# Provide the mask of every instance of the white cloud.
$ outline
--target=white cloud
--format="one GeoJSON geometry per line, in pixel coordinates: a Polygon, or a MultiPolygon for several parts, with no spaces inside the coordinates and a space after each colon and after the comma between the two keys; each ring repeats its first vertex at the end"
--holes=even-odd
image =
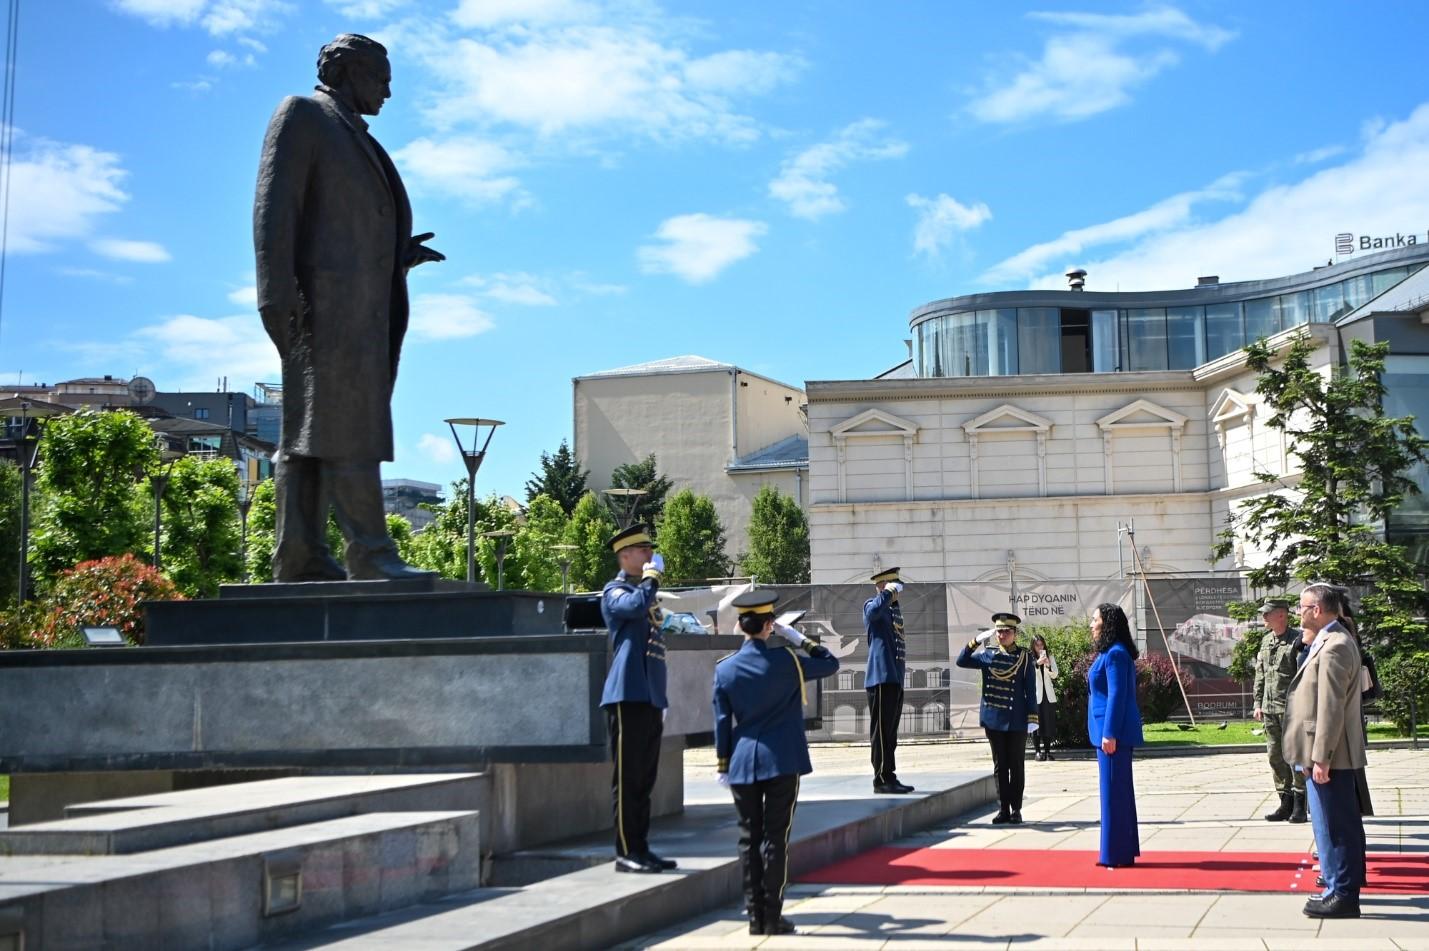
{"type": "Polygon", "coordinates": [[[281,18],[293,11],[293,5],[285,0],[111,0],[111,5],[116,11],[137,17],[156,27],[185,26],[199,26],[214,36],[224,36],[251,31],[272,31],[276,28],[281,18]]]}
{"type": "Polygon", "coordinates": [[[1297,154],[1293,159],[1294,164],[1318,164],[1341,155],[1348,151],[1347,147],[1343,145],[1329,145],[1297,154]]]}
{"type": "Polygon", "coordinates": [[[117,11],[139,17],[156,26],[187,25],[194,22],[207,4],[207,0],[112,0],[112,5],[117,11]]]}
{"type": "Polygon", "coordinates": [[[615,296],[622,295],[628,292],[628,286],[613,283],[589,282],[578,280],[573,286],[577,291],[592,296],[615,296]]]}
{"type": "Polygon", "coordinates": [[[344,16],[356,19],[381,19],[408,5],[411,0],[326,0],[327,4],[335,9],[344,16]]]}
{"type": "Polygon", "coordinates": [[[423,433],[417,442],[417,450],[431,462],[439,464],[451,464],[456,462],[458,458],[457,452],[453,440],[449,437],[444,437],[431,433],[423,433]]]}
{"type": "Polygon", "coordinates": [[[1205,202],[1238,200],[1241,196],[1239,189],[1245,177],[1242,173],[1233,173],[1225,176],[1205,188],[1173,195],[1137,212],[1110,221],[1068,231],[1054,239],[1031,246],[989,268],[978,280],[985,284],[1028,279],[1056,259],[1061,258],[1065,267],[1077,265],[1073,257],[1089,248],[1125,242],[1185,225],[1190,221],[1194,206],[1205,202]]]}
{"type": "Polygon", "coordinates": [[[171,88],[179,89],[195,93],[203,93],[211,90],[213,86],[213,80],[201,77],[191,81],[175,81],[170,84],[171,88]]]}
{"type": "Polygon", "coordinates": [[[863,119],[844,128],[833,140],[812,146],[782,164],[779,176],[771,182],[768,189],[770,196],[787,204],[792,215],[811,220],[833,213],[843,211],[846,207],[830,177],[851,162],[897,158],[907,154],[908,144],[894,139],[884,139],[880,135],[884,123],[873,119],[863,119]]]}
{"type": "Polygon", "coordinates": [[[131,336],[131,343],[142,347],[150,365],[162,368],[165,389],[189,388],[210,389],[217,377],[226,376],[232,381],[246,382],[276,378],[280,370],[279,358],[260,321],[253,315],[207,318],[191,315],[177,315],[140,329],[131,336]]]}
{"type": "Polygon", "coordinates": [[[55,268],[55,272],[63,276],[102,281],[117,284],[129,284],[133,282],[133,278],[129,275],[117,274],[96,269],[62,266],[55,268]]]}
{"type": "Polygon", "coordinates": [[[1155,6],[1131,15],[1113,14],[1033,12],[1029,17],[1059,28],[1058,34],[1047,39],[1040,60],[1025,62],[1015,77],[990,80],[983,94],[968,106],[973,117],[991,123],[1011,123],[1046,116],[1063,121],[1079,120],[1129,103],[1132,90],[1179,62],[1180,54],[1166,43],[1196,46],[1212,52],[1235,36],[1230,30],[1198,23],[1173,6],[1155,6]]]}
{"type": "MultiPolygon", "coordinates": [[[[1223,281],[1260,279],[1304,271],[1333,257],[1333,236],[1342,232],[1375,236],[1421,231],[1429,217],[1429,178],[1421,173],[1429,164],[1429,106],[1427,102],[1402,121],[1370,127],[1361,152],[1340,164],[1320,169],[1298,181],[1265,187],[1241,209],[1212,222],[1189,222],[1120,249],[1108,248],[1099,259],[1077,261],[1089,271],[1089,287],[1141,290],[1190,286],[1199,274],[1219,274],[1223,281]]],[[[1032,281],[1032,287],[1061,287],[1062,275],[1051,271],[1032,281]]]]}
{"type": "Polygon", "coordinates": [[[109,259],[142,263],[161,263],[171,260],[171,255],[163,246],[155,242],[120,239],[98,239],[90,243],[91,250],[109,259]]]}
{"type": "Polygon", "coordinates": [[[450,16],[457,25],[468,28],[486,29],[511,24],[531,24],[575,21],[590,18],[596,11],[592,5],[575,0],[462,0],[450,16]]]}
{"type": "Polygon", "coordinates": [[[469,296],[457,294],[427,293],[418,295],[413,299],[410,327],[413,337],[423,340],[447,340],[471,337],[492,329],[495,325],[490,316],[479,308],[469,296]]]}
{"type": "Polygon", "coordinates": [[[960,203],[943,192],[932,199],[912,193],[906,197],[906,203],[919,212],[914,234],[914,252],[936,257],[952,240],[957,233],[975,228],[992,217],[990,210],[986,204],[980,202],[970,206],[960,203]]]}
{"type": "Polygon", "coordinates": [[[118,211],[129,198],[121,186],[128,174],[120,165],[120,156],[85,145],[60,143],[26,136],[17,130],[15,152],[11,173],[8,248],[13,253],[53,251],[63,239],[85,238],[94,231],[100,217],[118,211]]]}
{"type": "Polygon", "coordinates": [[[518,206],[526,204],[530,199],[521,191],[519,178],[505,173],[518,164],[516,157],[497,144],[468,136],[437,141],[426,137],[417,139],[393,153],[394,160],[413,181],[414,190],[421,191],[426,189],[455,196],[476,203],[491,202],[509,198],[518,206]]]}
{"type": "Polygon", "coordinates": [[[762,51],[727,50],[700,57],[687,50],[680,39],[663,36],[656,18],[624,20],[614,11],[598,11],[581,4],[539,3],[531,7],[484,3],[463,5],[454,17],[456,25],[479,30],[475,35],[455,35],[440,25],[407,26],[401,42],[438,79],[438,88],[427,110],[428,120],[443,130],[469,123],[484,127],[503,123],[547,139],[581,133],[671,141],[696,138],[745,143],[760,135],[756,121],[737,110],[737,100],[763,93],[794,76],[803,66],[797,56],[762,51]]]}
{"type": "Polygon", "coordinates": [[[464,285],[474,287],[482,297],[504,303],[526,306],[553,306],[558,303],[555,297],[539,286],[540,282],[535,276],[522,272],[510,273],[499,273],[488,276],[478,275],[468,276],[459,282],[464,285]]]}
{"type": "Polygon", "coordinates": [[[758,249],[755,239],[767,232],[767,226],[761,222],[743,219],[717,217],[702,213],[674,216],[662,222],[654,236],[665,244],[641,246],[637,253],[641,270],[647,273],[672,273],[692,284],[704,283],[712,279],[730,265],[755,253],[758,249]]]}
{"type": "Polygon", "coordinates": [[[256,284],[236,288],[226,295],[228,300],[233,304],[250,308],[253,312],[257,313],[257,291],[256,284]]]}
{"type": "Polygon", "coordinates": [[[223,50],[213,50],[207,55],[206,60],[210,65],[220,68],[237,64],[237,58],[230,52],[223,50]]]}

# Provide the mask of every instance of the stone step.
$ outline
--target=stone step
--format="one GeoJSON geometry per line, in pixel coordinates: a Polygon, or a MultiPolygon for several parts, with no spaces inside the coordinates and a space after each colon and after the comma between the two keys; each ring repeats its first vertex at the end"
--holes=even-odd
{"type": "Polygon", "coordinates": [[[138,855],[12,857],[0,863],[0,918],[23,927],[22,947],[44,951],[91,949],[205,948],[214,951],[249,948],[355,918],[375,915],[471,889],[477,884],[480,860],[478,815],[468,811],[378,812],[162,849],[138,855]]]}
{"type": "Polygon", "coordinates": [[[66,819],[15,827],[0,832],[0,855],[124,855],[374,812],[478,810],[486,781],[478,772],[368,776],[301,776],[209,787],[68,806],[66,819]]]}
{"type": "MultiPolygon", "coordinates": [[[[301,937],[277,945],[284,951],[374,951],[397,948],[420,948],[424,951],[465,951],[469,949],[553,949],[611,947],[732,902],[741,894],[741,876],[736,852],[737,822],[728,792],[709,783],[687,783],[685,814],[653,823],[651,845],[656,852],[680,862],[678,871],[657,875],[617,874],[610,861],[611,844],[606,836],[576,840],[563,846],[522,852],[518,861],[587,862],[603,858],[599,865],[544,880],[516,890],[485,888],[301,937]]],[[[866,777],[805,778],[790,845],[790,874],[797,875],[943,822],[995,800],[994,777],[978,772],[919,775],[921,790],[909,796],[873,796],[866,777]]]]}

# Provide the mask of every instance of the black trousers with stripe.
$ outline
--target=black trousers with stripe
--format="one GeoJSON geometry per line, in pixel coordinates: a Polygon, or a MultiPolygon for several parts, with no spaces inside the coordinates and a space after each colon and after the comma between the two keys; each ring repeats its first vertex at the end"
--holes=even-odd
{"type": "Polygon", "coordinates": [[[888,784],[896,782],[896,746],[903,705],[904,690],[900,684],[882,684],[867,688],[870,717],[870,752],[875,784],[888,784]]]}
{"type": "Polygon", "coordinates": [[[779,914],[788,882],[788,844],[798,793],[799,779],[798,775],[785,775],[749,784],[734,784],[730,786],[738,813],[740,830],[739,849],[747,909],[754,915],[769,917],[779,914]]]}
{"type": "Polygon", "coordinates": [[[612,799],[616,852],[617,856],[639,856],[649,851],[648,841],[651,807],[651,795],[657,779],[663,725],[662,710],[650,704],[641,702],[623,702],[606,706],[610,756],[613,764],[612,799]]]}
{"type": "Polygon", "coordinates": [[[996,784],[1001,812],[1019,812],[1022,806],[1025,782],[1025,751],[1027,735],[1024,729],[1007,731],[984,728],[993,754],[996,784]]]}

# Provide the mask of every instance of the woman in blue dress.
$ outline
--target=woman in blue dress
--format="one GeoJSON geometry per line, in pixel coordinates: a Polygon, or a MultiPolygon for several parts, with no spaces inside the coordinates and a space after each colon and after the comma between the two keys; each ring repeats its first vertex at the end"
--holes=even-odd
{"type": "Polygon", "coordinates": [[[1132,769],[1132,749],[1144,743],[1141,719],[1136,697],[1137,676],[1135,662],[1139,652],[1122,609],[1113,603],[1100,604],[1091,615],[1091,633],[1096,657],[1089,670],[1088,730],[1092,743],[1098,747],[1101,827],[1099,865],[1111,868],[1132,866],[1140,853],[1132,769]]]}

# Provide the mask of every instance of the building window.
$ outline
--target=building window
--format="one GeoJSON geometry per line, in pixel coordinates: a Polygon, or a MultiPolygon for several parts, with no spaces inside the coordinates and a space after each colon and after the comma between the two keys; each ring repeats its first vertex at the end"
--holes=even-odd
{"type": "Polygon", "coordinates": [[[1166,312],[1164,308],[1129,309],[1123,312],[1124,344],[1126,359],[1123,363],[1123,369],[1131,371],[1167,370],[1167,345],[1166,312]]]}
{"type": "Polygon", "coordinates": [[[1113,310],[1098,310],[1091,313],[1092,363],[1092,372],[1113,372],[1120,369],[1118,357],[1118,327],[1117,312],[1113,310]]]}
{"type": "Polygon", "coordinates": [[[838,676],[838,689],[843,690],[853,690],[855,681],[854,672],[851,670],[841,670],[838,676]]]}
{"type": "Polygon", "coordinates": [[[1054,308],[1021,308],[1017,310],[1019,372],[1023,374],[1062,372],[1061,350],[1063,332],[1060,312],[1054,308]]]}
{"type": "Polygon", "coordinates": [[[948,728],[945,713],[945,707],[940,703],[934,702],[925,706],[922,711],[922,733],[931,734],[942,732],[948,728]]]}
{"type": "Polygon", "coordinates": [[[1245,345],[1245,337],[1240,304],[1235,302],[1206,305],[1204,310],[1207,359],[1213,360],[1239,349],[1245,345]]]}
{"type": "Polygon", "coordinates": [[[1246,343],[1276,334],[1281,328],[1277,321],[1277,313],[1274,306],[1274,299],[1269,298],[1245,301],[1244,307],[1246,343]]]}
{"type": "Polygon", "coordinates": [[[195,408],[194,413],[194,418],[198,420],[205,420],[209,419],[209,408],[195,408]]]}
{"type": "Polygon", "coordinates": [[[1202,307],[1179,307],[1167,309],[1168,369],[1191,369],[1206,362],[1206,350],[1204,338],[1204,313],[1202,307]]]}

